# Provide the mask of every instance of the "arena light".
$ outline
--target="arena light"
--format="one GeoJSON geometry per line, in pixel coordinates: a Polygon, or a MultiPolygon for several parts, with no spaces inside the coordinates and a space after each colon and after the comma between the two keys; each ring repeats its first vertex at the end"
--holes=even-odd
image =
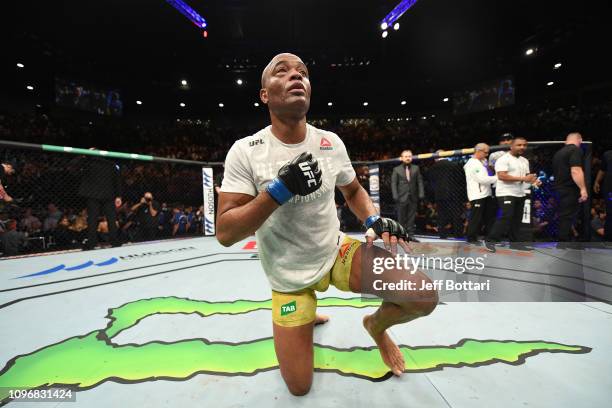
{"type": "Polygon", "coordinates": [[[24,64],[22,63],[18,63],[15,65],[19,68],[24,68],[24,64]]]}
{"type": "Polygon", "coordinates": [[[553,81],[549,81],[547,84],[547,86],[551,86],[555,84],[554,83],[553,81]]]}
{"type": "Polygon", "coordinates": [[[142,101],[140,100],[136,100],[136,104],[138,105],[142,105],[142,101]]]}
{"type": "Polygon", "coordinates": [[[561,63],[557,63],[554,65],[554,69],[559,69],[562,65],[561,63]]]}
{"type": "Polygon", "coordinates": [[[387,31],[383,31],[382,36],[382,38],[386,38],[388,36],[388,32],[387,31]]]}
{"type": "Polygon", "coordinates": [[[327,106],[331,106],[329,107],[333,106],[333,103],[332,102],[328,102],[327,105],[327,106]]]}
{"type": "Polygon", "coordinates": [[[186,107],[186,104],[182,102],[178,105],[181,107],[186,107]]]}
{"type": "Polygon", "coordinates": [[[26,89],[30,91],[34,90],[34,87],[32,85],[28,85],[27,84],[26,89]]]}
{"type": "Polygon", "coordinates": [[[534,54],[535,50],[532,48],[530,48],[525,51],[525,55],[529,56],[534,54]]]}
{"type": "Polygon", "coordinates": [[[239,78],[236,80],[236,84],[239,85],[243,85],[243,80],[239,78]]]}
{"type": "Polygon", "coordinates": [[[381,29],[386,30],[388,26],[393,26],[395,30],[399,29],[399,24],[396,29],[394,23],[409,9],[418,1],[416,0],[402,0],[388,15],[383,18],[380,25],[381,29]]]}
{"type": "Polygon", "coordinates": [[[401,103],[401,105],[406,105],[407,103],[407,101],[406,100],[402,100],[401,103]]]}
{"type": "Polygon", "coordinates": [[[219,108],[223,108],[224,107],[224,103],[220,103],[218,104],[219,108]]]}
{"type": "Polygon", "coordinates": [[[448,96],[447,98],[446,96],[444,99],[443,97],[443,102],[448,102],[449,100],[448,96]]]}
{"type": "Polygon", "coordinates": [[[183,79],[180,82],[181,86],[185,86],[184,87],[188,85],[188,84],[187,80],[183,79]]]}
{"type": "Polygon", "coordinates": [[[167,3],[171,5],[187,18],[195,25],[199,28],[207,28],[207,21],[194,10],[184,2],[181,0],[166,0],[167,3]]]}
{"type": "Polygon", "coordinates": [[[400,26],[401,25],[397,22],[393,25],[393,29],[396,31],[399,30],[400,26]]]}
{"type": "Polygon", "coordinates": [[[259,107],[260,106],[258,102],[255,102],[254,105],[254,107],[259,107]]]}
{"type": "Polygon", "coordinates": [[[363,106],[368,106],[369,104],[366,100],[364,103],[363,101],[363,106]]]}

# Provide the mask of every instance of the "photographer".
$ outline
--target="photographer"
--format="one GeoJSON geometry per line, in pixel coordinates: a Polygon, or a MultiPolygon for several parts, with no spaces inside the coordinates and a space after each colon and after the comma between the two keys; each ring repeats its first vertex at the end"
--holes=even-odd
{"type": "Polygon", "coordinates": [[[135,219],[138,224],[137,241],[149,241],[155,239],[157,236],[159,222],[160,204],[153,200],[152,192],[146,192],[137,204],[132,206],[131,210],[135,215],[135,219]]]}

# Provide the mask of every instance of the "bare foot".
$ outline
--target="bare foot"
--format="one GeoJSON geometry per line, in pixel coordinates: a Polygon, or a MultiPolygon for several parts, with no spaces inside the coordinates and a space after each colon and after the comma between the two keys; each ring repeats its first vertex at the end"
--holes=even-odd
{"type": "Polygon", "coordinates": [[[314,324],[317,325],[323,324],[329,321],[329,316],[316,314],[315,320],[314,324]]]}
{"type": "Polygon", "coordinates": [[[374,333],[372,329],[372,315],[366,315],[363,319],[363,324],[365,328],[377,344],[383,361],[391,370],[394,375],[399,376],[402,374],[405,369],[405,362],[404,357],[399,348],[387,334],[386,330],[381,333],[374,333]]]}

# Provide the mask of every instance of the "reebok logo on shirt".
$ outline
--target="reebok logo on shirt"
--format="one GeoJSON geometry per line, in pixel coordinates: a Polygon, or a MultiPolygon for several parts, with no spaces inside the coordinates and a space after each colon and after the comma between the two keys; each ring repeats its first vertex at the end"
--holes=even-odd
{"type": "Polygon", "coordinates": [[[320,150],[333,150],[333,147],[330,141],[324,137],[321,138],[320,146],[320,150]]]}

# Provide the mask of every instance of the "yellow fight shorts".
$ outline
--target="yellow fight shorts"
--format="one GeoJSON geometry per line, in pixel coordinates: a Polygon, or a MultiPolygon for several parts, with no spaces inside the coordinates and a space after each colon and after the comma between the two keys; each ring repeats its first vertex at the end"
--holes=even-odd
{"type": "Polygon", "coordinates": [[[272,310],[273,322],[279,326],[288,327],[294,327],[309,324],[315,320],[317,303],[315,291],[324,292],[328,289],[330,283],[340,290],[345,291],[350,291],[349,282],[353,256],[361,244],[361,241],[345,236],[339,249],[332,269],[322,277],[322,279],[309,287],[293,293],[284,293],[272,291],[272,310]]]}

